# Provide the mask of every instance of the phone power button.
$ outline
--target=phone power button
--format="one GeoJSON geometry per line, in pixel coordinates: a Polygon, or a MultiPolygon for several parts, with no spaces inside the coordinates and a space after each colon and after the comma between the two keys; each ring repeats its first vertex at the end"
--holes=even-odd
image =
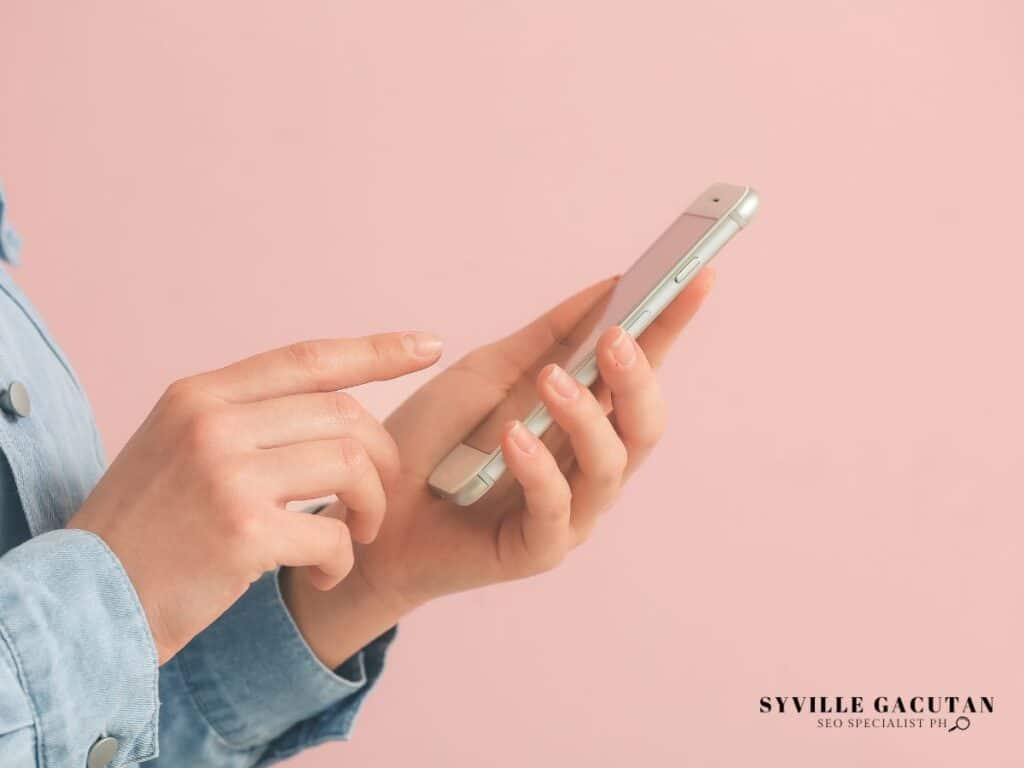
{"type": "Polygon", "coordinates": [[[691,258],[680,270],[676,275],[674,279],[675,283],[682,283],[689,279],[697,270],[700,265],[699,259],[695,258],[691,258]]]}

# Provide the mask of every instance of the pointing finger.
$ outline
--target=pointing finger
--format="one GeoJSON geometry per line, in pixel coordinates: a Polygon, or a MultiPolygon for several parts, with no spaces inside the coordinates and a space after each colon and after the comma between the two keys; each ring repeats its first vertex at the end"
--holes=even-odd
{"type": "Polygon", "coordinates": [[[259,354],[215,371],[199,375],[191,380],[195,385],[222,399],[234,402],[248,402],[302,393],[323,392],[345,388],[372,381],[390,379],[425,368],[438,360],[443,343],[434,335],[422,332],[390,333],[351,339],[329,339],[300,342],[286,347],[259,354]]]}

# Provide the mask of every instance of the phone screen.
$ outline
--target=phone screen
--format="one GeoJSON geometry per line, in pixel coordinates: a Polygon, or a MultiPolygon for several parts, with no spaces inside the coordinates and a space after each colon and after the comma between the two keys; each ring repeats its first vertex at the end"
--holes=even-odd
{"type": "Polygon", "coordinates": [[[508,395],[463,442],[473,448],[490,454],[500,446],[504,424],[513,419],[523,420],[540,404],[535,389],[536,376],[545,366],[555,362],[571,373],[591,353],[602,333],[612,326],[622,324],[657,285],[700,240],[718,219],[687,212],[680,216],[669,228],[622,276],[611,289],[595,302],[568,334],[545,350],[540,350],[535,362],[513,386],[508,395]]]}

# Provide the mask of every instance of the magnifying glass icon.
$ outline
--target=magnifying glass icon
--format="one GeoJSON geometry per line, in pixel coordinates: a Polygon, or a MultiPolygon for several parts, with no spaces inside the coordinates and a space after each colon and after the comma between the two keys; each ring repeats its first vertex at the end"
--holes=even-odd
{"type": "Polygon", "coordinates": [[[970,727],[971,721],[967,716],[962,715],[956,718],[954,725],[947,730],[950,732],[957,730],[966,731],[970,727]]]}

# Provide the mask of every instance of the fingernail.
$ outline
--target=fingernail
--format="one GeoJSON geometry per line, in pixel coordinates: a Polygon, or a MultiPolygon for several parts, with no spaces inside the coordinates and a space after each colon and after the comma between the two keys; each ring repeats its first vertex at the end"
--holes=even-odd
{"type": "Polygon", "coordinates": [[[413,332],[403,335],[402,340],[403,347],[412,355],[423,358],[434,358],[440,354],[443,344],[442,340],[432,334],[424,332],[413,332]]]}
{"type": "Polygon", "coordinates": [[[579,384],[571,377],[558,365],[553,366],[548,376],[548,380],[557,394],[566,399],[572,399],[579,395],[579,384]]]}
{"type": "Polygon", "coordinates": [[[528,454],[533,454],[537,448],[537,438],[518,421],[511,421],[507,426],[509,435],[512,441],[518,449],[528,454]]]}
{"type": "Polygon", "coordinates": [[[613,357],[617,363],[623,367],[628,367],[636,360],[636,352],[635,343],[631,336],[619,327],[617,334],[610,347],[613,357]]]}

